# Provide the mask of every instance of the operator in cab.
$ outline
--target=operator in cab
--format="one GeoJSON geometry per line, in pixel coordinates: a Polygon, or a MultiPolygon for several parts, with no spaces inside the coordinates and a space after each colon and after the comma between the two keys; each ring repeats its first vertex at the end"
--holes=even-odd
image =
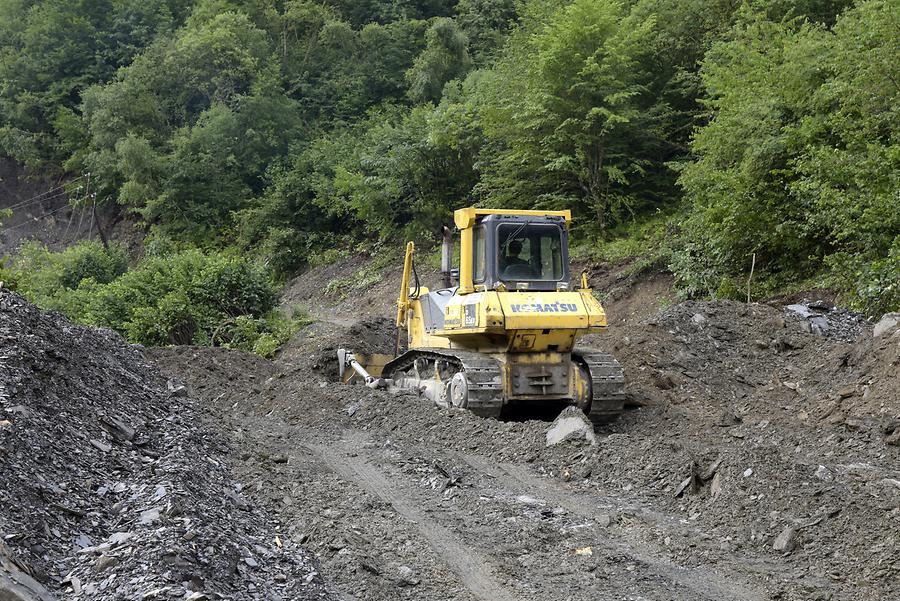
{"type": "Polygon", "coordinates": [[[528,263],[520,257],[523,247],[522,240],[512,240],[507,245],[505,254],[502,261],[502,268],[504,269],[509,266],[514,265],[524,265],[528,263]]]}
{"type": "Polygon", "coordinates": [[[534,277],[534,270],[529,261],[522,257],[523,243],[522,239],[510,239],[505,245],[505,249],[500,258],[500,265],[501,277],[513,279],[530,279],[534,277]]]}

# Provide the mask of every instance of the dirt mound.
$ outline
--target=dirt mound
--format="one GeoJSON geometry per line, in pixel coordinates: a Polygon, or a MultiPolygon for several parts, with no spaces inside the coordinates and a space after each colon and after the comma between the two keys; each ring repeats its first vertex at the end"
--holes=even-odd
{"type": "MultiPolygon", "coordinates": [[[[350,349],[359,354],[370,354],[374,353],[389,354],[394,352],[397,330],[393,320],[386,318],[373,318],[348,324],[325,321],[319,321],[298,332],[292,340],[285,344],[278,356],[278,364],[294,377],[333,382],[338,381],[338,368],[336,351],[340,348],[350,349]]],[[[404,334],[401,347],[405,349],[406,341],[404,334]]]]}
{"type": "MultiPolygon", "coordinates": [[[[539,472],[555,487],[607,499],[610,525],[618,538],[635,537],[686,569],[715,565],[762,576],[769,597],[787,600],[897,598],[896,540],[900,539],[900,474],[895,467],[900,456],[900,335],[893,329],[873,338],[871,324],[848,312],[805,304],[810,314],[779,306],[725,302],[687,302],[651,311],[659,292],[652,285],[642,301],[604,335],[588,337],[584,344],[613,352],[626,368],[630,395],[640,406],[615,423],[598,430],[596,445],[573,439],[547,447],[548,422],[527,418],[516,421],[485,420],[461,411],[439,409],[412,394],[393,396],[359,386],[334,386],[334,350],[340,346],[385,352],[393,345],[393,327],[389,319],[337,323],[324,319],[295,337],[275,363],[215,349],[155,350],[151,356],[202,392],[208,410],[229,428],[241,455],[238,470],[256,499],[281,515],[287,531],[306,540],[330,578],[363,599],[445,599],[439,558],[409,552],[411,534],[382,502],[349,485],[353,475],[331,473],[332,448],[346,449],[354,469],[378,460],[383,473],[434,494],[435,511],[451,529],[476,532],[495,549],[501,532],[517,540],[520,513],[504,510],[501,525],[489,490],[505,478],[482,467],[509,465],[515,474],[539,472]]],[[[515,574],[538,591],[550,573],[533,567],[515,574]]],[[[572,545],[565,532],[538,529],[544,543],[572,545]]],[[[575,586],[577,578],[558,585],[572,588],[572,599],[583,599],[593,585],[575,586]]],[[[517,557],[536,552],[533,540],[509,550],[517,557]]],[[[526,494],[526,507],[542,488],[529,479],[526,494]]],[[[537,520],[557,519],[545,511],[537,520]]],[[[547,556],[548,565],[565,559],[547,556]]],[[[510,558],[497,550],[505,567],[510,558]]]]}
{"type": "Polygon", "coordinates": [[[261,511],[246,500],[230,472],[226,441],[203,425],[196,407],[182,386],[165,378],[140,352],[111,331],[75,326],[56,313],[43,313],[14,294],[0,290],[0,531],[18,566],[51,589],[102,599],[172,598],[295,599],[329,598],[307,553],[283,535],[261,511]]]}

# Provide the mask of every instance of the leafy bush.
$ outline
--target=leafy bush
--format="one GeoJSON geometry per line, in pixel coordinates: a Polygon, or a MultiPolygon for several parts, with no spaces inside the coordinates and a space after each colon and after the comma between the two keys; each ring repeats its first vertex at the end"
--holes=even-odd
{"type": "Polygon", "coordinates": [[[881,260],[877,260],[863,266],[856,272],[856,280],[851,299],[851,304],[854,308],[863,312],[868,316],[876,319],[885,313],[900,310],[900,237],[897,237],[888,256],[881,260]]]}
{"type": "Polygon", "coordinates": [[[268,358],[272,357],[283,344],[299,329],[313,321],[305,310],[299,310],[295,309],[292,315],[287,316],[276,310],[270,312],[262,318],[256,319],[246,315],[240,316],[222,328],[218,336],[222,337],[222,346],[252,352],[258,355],[268,358]]]}
{"type": "Polygon", "coordinates": [[[774,22],[764,13],[747,9],[734,29],[732,39],[714,45],[704,60],[702,74],[709,98],[705,102],[716,117],[695,133],[692,146],[697,158],[681,167],[680,181],[691,204],[690,216],[683,222],[685,238],[673,257],[673,268],[685,289],[693,293],[716,292],[732,296],[732,278],[745,279],[755,254],[757,279],[800,281],[837,266],[845,288],[853,281],[855,265],[871,264],[857,270],[856,296],[865,308],[891,306],[889,250],[900,228],[900,213],[897,209],[897,175],[900,164],[896,125],[900,116],[897,81],[900,76],[900,64],[896,60],[897,13],[888,1],[860,1],[840,15],[833,27],[800,18],[774,22]]]}
{"type": "Polygon", "coordinates": [[[68,290],[76,290],[85,279],[104,284],[113,281],[128,269],[128,258],[126,249],[121,245],[112,243],[107,250],[100,242],[82,241],[58,253],[51,252],[46,246],[37,242],[29,242],[23,245],[18,256],[11,263],[10,270],[18,274],[17,279],[20,292],[30,297],[49,299],[56,297],[68,290]]]}
{"type": "Polygon", "coordinates": [[[274,311],[278,291],[267,271],[241,256],[192,250],[164,256],[149,256],[128,272],[123,249],[111,247],[107,253],[100,245],[80,244],[58,254],[36,245],[28,246],[9,272],[14,275],[21,291],[39,306],[62,311],[77,322],[114,328],[132,342],[148,345],[183,344],[222,344],[270,356],[309,317],[285,318],[274,311]]]}

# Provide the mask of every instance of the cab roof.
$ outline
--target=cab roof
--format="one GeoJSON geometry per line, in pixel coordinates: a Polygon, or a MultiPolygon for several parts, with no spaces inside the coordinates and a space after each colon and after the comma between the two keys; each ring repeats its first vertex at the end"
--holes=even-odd
{"type": "Polygon", "coordinates": [[[478,217],[492,215],[502,215],[528,217],[528,216],[541,217],[561,217],[565,219],[567,226],[571,223],[571,211],[518,210],[492,209],[484,208],[466,207],[468,208],[459,209],[454,212],[454,219],[456,227],[461,230],[471,228],[475,223],[478,217]]]}

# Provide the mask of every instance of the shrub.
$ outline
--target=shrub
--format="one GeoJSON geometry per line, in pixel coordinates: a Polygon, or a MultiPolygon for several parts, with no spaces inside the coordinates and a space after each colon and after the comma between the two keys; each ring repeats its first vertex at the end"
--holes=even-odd
{"type": "Polygon", "coordinates": [[[78,322],[116,329],[132,342],[150,346],[172,344],[222,344],[270,356],[302,325],[304,319],[283,317],[273,311],[277,297],[276,286],[265,269],[240,256],[191,250],[160,256],[149,256],[129,271],[123,248],[113,247],[108,251],[91,243],[78,245],[60,253],[53,253],[39,245],[28,245],[12,269],[3,270],[12,274],[26,296],[43,308],[59,310],[78,322]]]}
{"type": "Polygon", "coordinates": [[[18,278],[24,286],[23,292],[38,297],[51,297],[62,289],[75,290],[83,280],[89,279],[99,283],[109,283],[128,270],[128,255],[123,245],[112,243],[107,250],[100,242],[84,241],[75,244],[58,253],[51,252],[46,246],[37,242],[29,242],[23,245],[18,256],[11,264],[11,269],[20,273],[18,278]],[[31,275],[24,278],[26,272],[31,275]]]}
{"type": "Polygon", "coordinates": [[[856,281],[851,297],[851,306],[872,318],[878,318],[885,313],[893,311],[900,311],[900,237],[896,237],[889,254],[886,258],[874,261],[859,268],[856,274],[856,281]]]}

